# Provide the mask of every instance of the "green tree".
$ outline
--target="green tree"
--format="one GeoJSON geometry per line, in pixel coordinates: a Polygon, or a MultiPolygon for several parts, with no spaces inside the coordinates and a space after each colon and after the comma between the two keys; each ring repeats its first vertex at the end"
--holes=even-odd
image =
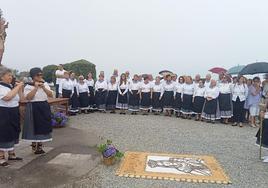
{"type": "Polygon", "coordinates": [[[48,65],[44,67],[43,68],[43,77],[45,81],[49,83],[51,82],[55,82],[55,72],[57,69],[57,65],[48,65]]]}

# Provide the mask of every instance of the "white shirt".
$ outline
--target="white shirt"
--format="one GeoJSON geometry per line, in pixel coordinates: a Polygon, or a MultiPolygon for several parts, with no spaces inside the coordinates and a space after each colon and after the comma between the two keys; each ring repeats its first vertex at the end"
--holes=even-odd
{"type": "Polygon", "coordinates": [[[182,93],[184,84],[176,82],[175,84],[174,82],[174,91],[175,95],[177,93],[182,93]]]}
{"type": "Polygon", "coordinates": [[[74,87],[78,87],[77,86],[78,83],[76,79],[72,80],[73,79],[70,79],[74,87]]]}
{"type": "Polygon", "coordinates": [[[82,93],[86,92],[89,93],[89,89],[87,85],[87,83],[83,82],[85,83],[78,83],[77,86],[77,91],[78,93],[82,93]]]}
{"type": "Polygon", "coordinates": [[[117,82],[113,84],[110,82],[108,84],[108,90],[111,91],[117,91],[118,89],[118,83],[117,82]]]}
{"type": "Polygon", "coordinates": [[[248,88],[246,84],[236,84],[232,86],[232,100],[235,101],[236,101],[237,97],[239,97],[240,101],[245,101],[248,94],[248,88]]]}
{"type": "Polygon", "coordinates": [[[95,84],[94,79],[90,80],[85,80],[85,82],[86,82],[88,87],[94,87],[94,82],[95,84]]]}
{"type": "Polygon", "coordinates": [[[14,95],[16,96],[11,99],[12,100],[6,101],[2,99],[12,90],[10,88],[0,85],[0,106],[3,107],[11,107],[9,108],[18,107],[19,105],[19,101],[20,99],[18,94],[14,95]]]}
{"type": "Polygon", "coordinates": [[[194,85],[192,84],[185,84],[187,83],[183,84],[182,90],[182,94],[191,95],[193,95],[194,91],[194,85]]]}
{"type": "Polygon", "coordinates": [[[141,84],[142,83],[138,81],[136,82],[132,81],[131,83],[130,81],[129,88],[130,91],[140,90],[141,84]]]}
{"type": "Polygon", "coordinates": [[[210,80],[208,83],[206,80],[204,84],[205,88],[209,88],[210,86],[210,82],[211,84],[210,80]]]}
{"type": "Polygon", "coordinates": [[[141,92],[146,93],[151,92],[151,90],[152,86],[150,82],[147,83],[147,84],[143,82],[141,84],[141,92]]]}
{"type": "Polygon", "coordinates": [[[171,82],[168,83],[166,80],[164,83],[163,81],[162,88],[161,97],[162,97],[165,91],[173,91],[174,93],[174,84],[171,82]]]}
{"type": "Polygon", "coordinates": [[[103,81],[97,80],[95,84],[95,90],[101,89],[106,90],[107,90],[108,86],[107,82],[104,80],[103,81]]]}
{"type": "MultiPolygon", "coordinates": [[[[60,71],[62,70],[56,70],[55,75],[58,76],[56,75],[60,76],[63,76],[65,71],[65,70],[60,71]]],[[[60,84],[61,81],[65,79],[63,78],[56,78],[56,84],[60,84]]]]}
{"type": "Polygon", "coordinates": [[[216,85],[215,87],[211,88],[210,87],[205,89],[205,93],[204,96],[205,98],[210,97],[214,99],[216,99],[219,95],[219,89],[216,85]]]}
{"type": "Polygon", "coordinates": [[[65,90],[71,90],[73,94],[74,92],[74,85],[73,81],[69,80],[71,79],[66,80],[68,79],[64,79],[60,82],[59,87],[59,93],[62,94],[62,90],[64,89],[65,90]]]}
{"type": "MultiPolygon", "coordinates": [[[[48,97],[44,90],[42,88],[38,88],[36,93],[35,95],[31,101],[32,102],[43,101],[47,101],[48,99],[48,97]]],[[[31,85],[26,85],[24,89],[24,92],[25,98],[35,87],[31,85]]],[[[46,83],[44,83],[44,87],[47,89],[51,91],[51,90],[48,84],[46,83]]]]}
{"type": "Polygon", "coordinates": [[[152,86],[153,92],[161,92],[162,90],[162,85],[160,82],[159,84],[153,83],[152,86]]]}
{"type": "Polygon", "coordinates": [[[128,92],[128,83],[125,84],[124,81],[120,86],[120,82],[118,85],[118,90],[119,94],[125,94],[128,92]],[[122,90],[124,90],[124,92],[122,93],[121,89],[122,90]]]}
{"type": "Polygon", "coordinates": [[[195,87],[193,96],[196,97],[194,96],[204,97],[205,92],[206,88],[204,87],[200,88],[198,85],[197,87],[195,87]]]}
{"type": "Polygon", "coordinates": [[[232,91],[231,92],[232,86],[230,83],[222,83],[222,82],[218,84],[219,90],[220,93],[225,94],[230,94],[232,91]]]}

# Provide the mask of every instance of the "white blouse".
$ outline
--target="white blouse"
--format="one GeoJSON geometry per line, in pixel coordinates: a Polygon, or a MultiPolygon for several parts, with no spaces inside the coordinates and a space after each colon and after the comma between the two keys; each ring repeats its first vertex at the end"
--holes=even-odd
{"type": "Polygon", "coordinates": [[[230,83],[222,83],[222,82],[218,84],[219,90],[220,93],[225,94],[230,94],[231,92],[231,88],[232,88],[230,83]]]}
{"type": "Polygon", "coordinates": [[[219,88],[215,86],[216,87],[210,88],[210,87],[205,89],[205,93],[204,96],[205,98],[210,97],[214,99],[216,99],[219,95],[219,88]]]}
{"type": "Polygon", "coordinates": [[[94,79],[91,80],[84,80],[87,84],[88,87],[94,87],[94,82],[95,84],[94,79]]]}
{"type": "Polygon", "coordinates": [[[143,82],[141,84],[141,92],[146,93],[150,92],[151,91],[152,87],[151,83],[149,81],[147,84],[143,82]]]}
{"type": "Polygon", "coordinates": [[[77,86],[78,83],[76,79],[72,80],[70,79],[74,87],[78,87],[77,86]]]}
{"type": "Polygon", "coordinates": [[[210,80],[208,83],[206,80],[204,84],[205,88],[209,88],[211,83],[210,80]]]}
{"type": "Polygon", "coordinates": [[[160,82],[159,84],[153,83],[152,86],[153,92],[161,92],[162,90],[162,85],[160,82]]]}
{"type": "Polygon", "coordinates": [[[117,91],[118,89],[118,83],[117,82],[113,84],[110,82],[108,84],[108,90],[111,91],[117,91]]]}
{"type": "Polygon", "coordinates": [[[74,85],[73,81],[69,80],[71,79],[66,80],[68,79],[65,79],[61,81],[59,85],[59,93],[62,94],[62,92],[63,88],[65,90],[71,90],[73,94],[74,92],[74,85]]]}
{"type": "Polygon", "coordinates": [[[132,81],[129,85],[129,90],[131,91],[140,90],[141,84],[142,83],[138,81],[136,82],[132,81]]]}
{"type": "MultiPolygon", "coordinates": [[[[38,88],[36,93],[32,100],[30,101],[32,102],[43,101],[47,101],[48,99],[48,97],[44,90],[42,88],[38,88]]],[[[31,85],[26,85],[24,89],[24,92],[25,98],[35,87],[31,85]]],[[[46,89],[51,91],[51,90],[48,84],[46,83],[44,83],[44,86],[46,89]]]]}
{"type": "Polygon", "coordinates": [[[85,93],[85,92],[89,93],[89,87],[88,89],[87,83],[83,82],[85,83],[78,83],[77,86],[77,92],[80,93],[85,93]]]}
{"type": "Polygon", "coordinates": [[[16,96],[11,99],[12,100],[6,101],[2,99],[12,90],[10,88],[0,85],[0,106],[3,107],[11,107],[9,108],[18,107],[19,105],[19,101],[20,99],[18,94],[14,95],[16,96]]]}
{"type": "Polygon", "coordinates": [[[194,85],[192,84],[184,84],[182,88],[182,94],[191,95],[193,95],[194,91],[194,85]]]}
{"type": "Polygon", "coordinates": [[[103,81],[97,80],[95,84],[95,89],[96,91],[100,89],[107,90],[108,86],[107,82],[104,80],[103,81]]]}
{"type": "Polygon", "coordinates": [[[206,88],[204,87],[201,88],[198,86],[196,87],[195,88],[193,96],[195,97],[197,96],[201,97],[204,97],[205,92],[206,88]]]}
{"type": "Polygon", "coordinates": [[[120,86],[120,82],[118,85],[118,90],[119,94],[125,94],[128,92],[128,83],[125,84],[124,81],[120,86]],[[122,90],[124,90],[124,92],[122,93],[121,89],[122,90]]]}
{"type": "Polygon", "coordinates": [[[248,88],[246,84],[236,84],[232,86],[232,100],[235,101],[236,101],[237,97],[239,97],[240,101],[245,101],[248,94],[248,88]]]}
{"type": "Polygon", "coordinates": [[[179,82],[175,83],[174,84],[174,90],[175,88],[174,92],[175,94],[178,93],[182,93],[184,84],[178,83],[179,82]]]}

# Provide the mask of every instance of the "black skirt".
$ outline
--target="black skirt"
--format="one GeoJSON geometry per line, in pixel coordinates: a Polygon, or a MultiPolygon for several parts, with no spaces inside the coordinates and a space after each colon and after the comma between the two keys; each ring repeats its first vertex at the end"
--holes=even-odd
{"type": "MultiPolygon", "coordinates": [[[[263,147],[268,149],[268,119],[264,119],[263,121],[262,134],[262,145],[263,147]]],[[[259,139],[260,133],[260,129],[259,129],[256,135],[257,139],[256,144],[260,145],[258,144],[260,144],[260,137],[259,139]]]]}
{"type": "Polygon", "coordinates": [[[142,98],[141,99],[141,103],[140,108],[142,109],[146,109],[146,110],[150,108],[151,106],[151,93],[149,92],[142,92],[141,94],[142,98]]]}
{"type": "Polygon", "coordinates": [[[213,99],[208,101],[206,98],[204,106],[204,113],[210,115],[215,115],[217,111],[217,99],[213,99]]]}
{"type": "Polygon", "coordinates": [[[174,102],[173,107],[175,111],[180,112],[182,106],[181,93],[176,93],[175,99],[174,102]]]}
{"type": "Polygon", "coordinates": [[[114,110],[116,107],[116,103],[118,92],[117,90],[113,91],[108,91],[108,93],[106,105],[106,109],[109,110],[114,110]]]}
{"type": "Polygon", "coordinates": [[[0,107],[0,142],[9,142],[16,141],[19,139],[19,135],[21,131],[20,126],[20,120],[19,107],[7,108],[9,107],[0,107]]]}
{"type": "Polygon", "coordinates": [[[72,101],[71,103],[71,98],[72,90],[68,90],[64,89],[62,91],[62,97],[65,98],[69,98],[69,105],[71,105],[72,101]]]}
{"type": "Polygon", "coordinates": [[[97,90],[95,94],[97,108],[102,109],[104,108],[106,104],[106,100],[107,92],[108,91],[100,89],[98,90],[97,90]]]}
{"type": "Polygon", "coordinates": [[[38,102],[32,102],[33,121],[34,125],[34,133],[40,135],[48,134],[52,132],[51,115],[51,111],[50,106],[47,101],[42,101],[38,102]]]}
{"type": "Polygon", "coordinates": [[[89,100],[89,106],[93,107],[96,103],[95,101],[95,97],[94,90],[93,86],[89,86],[88,89],[89,87],[89,95],[90,93],[89,100]]]}
{"type": "MultiPolygon", "coordinates": [[[[118,103],[123,104],[128,104],[128,97],[127,92],[126,94],[122,96],[123,95],[118,94],[118,103]]],[[[121,92],[124,93],[125,89],[121,89],[121,92]]]]}
{"type": "Polygon", "coordinates": [[[88,92],[82,92],[84,93],[79,93],[79,103],[81,108],[88,108],[89,106],[89,101],[88,92]]]}
{"type": "Polygon", "coordinates": [[[219,107],[220,111],[231,111],[232,109],[231,94],[219,94],[219,99],[218,97],[219,103],[219,107]]]}
{"type": "Polygon", "coordinates": [[[75,88],[74,86],[74,92],[71,98],[71,108],[74,110],[78,109],[79,105],[80,106],[78,97],[77,92],[76,86],[75,88]]]}
{"type": "Polygon", "coordinates": [[[161,93],[159,92],[153,92],[152,103],[153,112],[154,111],[161,111],[162,110],[162,106],[160,98],[159,100],[161,93]]]}
{"type": "Polygon", "coordinates": [[[163,107],[164,108],[171,109],[173,108],[174,96],[174,92],[172,91],[165,91],[163,95],[162,101],[163,107]]]}
{"type": "Polygon", "coordinates": [[[193,112],[196,114],[201,114],[202,112],[205,100],[205,98],[201,96],[196,96],[194,99],[193,108],[193,112]]]}
{"type": "Polygon", "coordinates": [[[140,95],[138,94],[138,90],[132,90],[132,93],[129,92],[129,110],[132,111],[137,111],[139,109],[140,103],[140,95]]]}
{"type": "Polygon", "coordinates": [[[183,94],[182,110],[182,112],[188,113],[192,112],[193,108],[192,110],[192,101],[193,95],[191,95],[183,94]]]}

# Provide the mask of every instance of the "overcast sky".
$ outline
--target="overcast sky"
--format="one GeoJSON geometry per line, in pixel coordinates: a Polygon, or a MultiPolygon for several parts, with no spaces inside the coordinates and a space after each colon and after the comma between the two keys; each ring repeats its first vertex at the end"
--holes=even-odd
{"type": "Polygon", "coordinates": [[[208,69],[217,66],[222,66],[226,68],[239,64],[246,64],[258,61],[268,61],[268,0],[262,0],[127,0],[0,0],[0,7],[3,11],[5,19],[10,22],[3,63],[9,67],[21,70],[27,70],[34,66],[42,67],[49,64],[55,64],[66,63],[80,59],[85,59],[96,64],[98,71],[103,70],[110,75],[114,68],[118,68],[120,72],[130,70],[131,74],[138,73],[153,73],[154,75],[163,69],[168,69],[178,74],[188,74],[193,75],[197,73],[206,74],[208,69]]]}

